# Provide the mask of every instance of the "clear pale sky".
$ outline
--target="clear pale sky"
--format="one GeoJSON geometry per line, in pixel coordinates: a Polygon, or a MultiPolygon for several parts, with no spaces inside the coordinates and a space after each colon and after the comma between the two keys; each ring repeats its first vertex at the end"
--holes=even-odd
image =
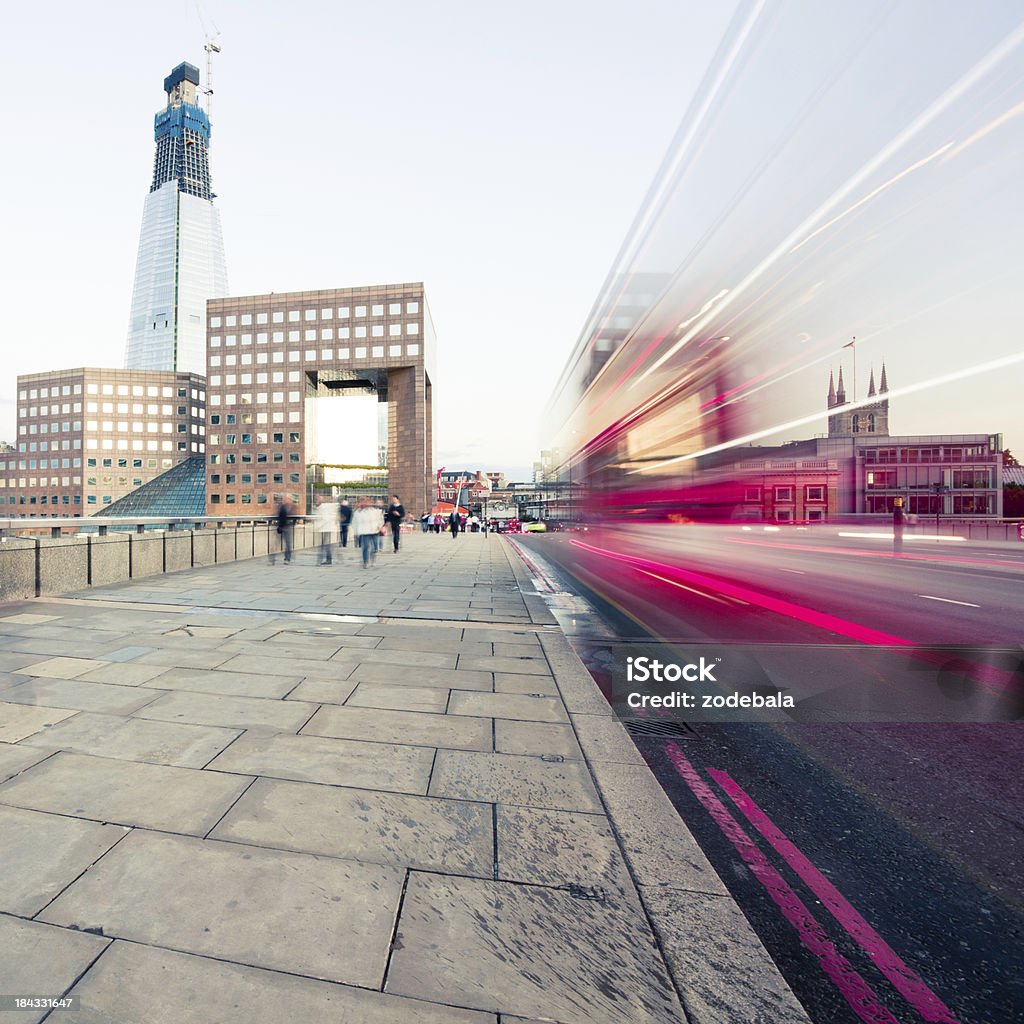
{"type": "MultiPolygon", "coordinates": [[[[222,216],[231,293],[244,294],[423,280],[439,337],[435,460],[439,466],[505,469],[522,478],[538,453],[540,414],[627,228],[732,14],[732,4],[678,0],[527,0],[511,6],[449,1],[381,5],[208,0],[202,12],[223,49],[214,67],[212,174],[222,216]]],[[[103,2],[90,5],[61,1],[8,9],[0,89],[7,155],[0,198],[4,239],[0,295],[4,312],[0,380],[0,439],[15,440],[16,374],[77,365],[121,366],[142,208],[153,170],[152,116],[164,106],[163,77],[184,59],[205,70],[203,27],[194,2],[103,2]]]]}

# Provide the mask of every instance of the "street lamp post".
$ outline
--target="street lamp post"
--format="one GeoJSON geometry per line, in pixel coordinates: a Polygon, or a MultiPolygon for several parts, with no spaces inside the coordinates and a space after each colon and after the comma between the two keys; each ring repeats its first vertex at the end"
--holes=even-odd
{"type": "Polygon", "coordinates": [[[936,528],[936,536],[938,536],[940,527],[940,518],[942,495],[948,492],[949,488],[940,482],[932,485],[936,499],[935,522],[936,528]]]}

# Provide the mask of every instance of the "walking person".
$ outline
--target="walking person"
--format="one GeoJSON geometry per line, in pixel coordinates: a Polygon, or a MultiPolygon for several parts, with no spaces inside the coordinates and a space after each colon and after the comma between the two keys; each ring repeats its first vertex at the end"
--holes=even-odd
{"type": "Polygon", "coordinates": [[[347,548],[349,528],[352,520],[353,512],[347,500],[341,500],[338,511],[340,528],[340,548],[347,548]]]}
{"type": "Polygon", "coordinates": [[[320,552],[317,565],[331,565],[333,536],[338,519],[337,509],[332,499],[324,498],[317,507],[314,519],[314,529],[319,534],[320,552]]]}
{"type": "Polygon", "coordinates": [[[387,510],[385,519],[391,530],[394,552],[397,553],[400,545],[400,529],[405,517],[405,510],[398,495],[392,495],[392,500],[387,510]]]}
{"type": "Polygon", "coordinates": [[[365,569],[375,560],[380,532],[383,528],[383,519],[380,509],[372,506],[368,498],[362,498],[358,503],[352,519],[352,528],[356,543],[360,546],[363,566],[365,569]]]}
{"type": "Polygon", "coordinates": [[[449,520],[449,525],[453,539],[456,539],[460,530],[461,520],[457,511],[453,509],[448,518],[449,520]]]}
{"type": "MultiPolygon", "coordinates": [[[[280,538],[280,544],[283,551],[285,564],[289,564],[292,560],[292,542],[291,538],[292,522],[292,510],[287,500],[282,499],[278,507],[275,518],[276,526],[276,532],[280,538]]],[[[271,549],[270,554],[270,565],[276,564],[276,553],[271,549]]]]}

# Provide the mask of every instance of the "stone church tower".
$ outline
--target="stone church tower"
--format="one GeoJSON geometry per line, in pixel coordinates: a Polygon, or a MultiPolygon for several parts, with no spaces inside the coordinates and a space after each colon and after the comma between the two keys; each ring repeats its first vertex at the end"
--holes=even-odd
{"type": "Polygon", "coordinates": [[[889,436],[889,402],[887,397],[888,389],[886,370],[883,362],[879,385],[877,389],[872,368],[867,396],[878,400],[854,409],[845,408],[848,404],[842,367],[840,367],[837,383],[830,370],[829,389],[827,399],[827,406],[830,414],[828,418],[828,437],[834,437],[867,434],[889,436]]]}

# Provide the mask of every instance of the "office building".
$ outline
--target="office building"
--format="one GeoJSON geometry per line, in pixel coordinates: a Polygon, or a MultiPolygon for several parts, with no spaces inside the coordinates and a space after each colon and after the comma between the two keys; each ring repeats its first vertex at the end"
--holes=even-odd
{"type": "Polygon", "coordinates": [[[207,437],[207,512],[213,516],[270,511],[285,499],[300,513],[306,512],[315,481],[315,414],[310,400],[322,397],[370,396],[377,403],[386,403],[386,450],[382,457],[377,447],[359,462],[387,464],[389,492],[399,494],[407,511],[418,516],[433,506],[432,384],[435,335],[421,282],[365,287],[212,299],[208,304],[207,335],[208,428],[207,437]]]}
{"type": "Polygon", "coordinates": [[[202,456],[204,450],[206,387],[204,378],[196,374],[115,369],[75,368],[18,376],[17,452],[0,452],[0,518],[67,518],[101,513],[114,501],[192,456],[202,456]]]}

